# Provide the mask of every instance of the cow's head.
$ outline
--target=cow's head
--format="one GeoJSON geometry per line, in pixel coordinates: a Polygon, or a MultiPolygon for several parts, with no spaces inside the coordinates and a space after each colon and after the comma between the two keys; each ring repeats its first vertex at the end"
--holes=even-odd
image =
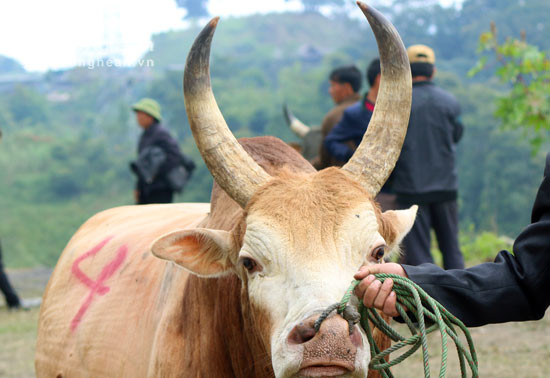
{"type": "Polygon", "coordinates": [[[208,277],[235,274],[241,278],[249,312],[256,321],[256,330],[271,356],[274,371],[277,377],[306,376],[337,376],[364,377],[368,373],[369,347],[363,331],[356,326],[350,330],[346,321],[337,314],[328,318],[316,334],[312,324],[326,307],[339,301],[349,285],[353,275],[361,265],[381,263],[394,250],[413,224],[417,208],[381,213],[373,199],[393,169],[406,133],[411,99],[411,76],[406,52],[398,35],[392,25],[373,9],[360,4],[375,33],[380,49],[382,72],[381,85],[374,114],[361,144],[352,158],[344,167],[298,173],[284,169],[275,176],[269,175],[244,151],[229,130],[217,106],[210,86],[209,65],[210,44],[218,19],[210,22],[198,36],[188,56],[184,78],[185,103],[191,127],[198,147],[212,175],[225,192],[244,209],[243,221],[230,232],[211,229],[195,229],[175,231],[160,238],[153,244],[153,251],[158,257],[173,261],[199,276],[208,277]]]}

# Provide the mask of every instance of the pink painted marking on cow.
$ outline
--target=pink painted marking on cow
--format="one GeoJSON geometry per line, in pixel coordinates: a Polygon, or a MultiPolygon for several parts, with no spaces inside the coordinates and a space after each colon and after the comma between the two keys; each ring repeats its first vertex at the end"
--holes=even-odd
{"type": "Polygon", "coordinates": [[[121,246],[113,260],[103,267],[99,275],[95,281],[82,272],[78,265],[85,259],[95,256],[114,236],[110,236],[88,251],[76,259],[72,266],[72,273],[86,286],[91,290],[75,316],[71,322],[71,331],[75,331],[92,302],[96,294],[103,295],[107,293],[110,289],[109,287],[104,285],[104,282],[114,274],[125,260],[128,250],[126,245],[121,246]]]}

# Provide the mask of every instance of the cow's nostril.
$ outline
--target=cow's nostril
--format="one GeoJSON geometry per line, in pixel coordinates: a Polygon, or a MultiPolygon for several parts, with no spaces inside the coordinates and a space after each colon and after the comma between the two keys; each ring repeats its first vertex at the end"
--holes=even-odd
{"type": "Polygon", "coordinates": [[[293,328],[288,337],[288,344],[302,344],[310,340],[315,336],[316,332],[311,322],[302,322],[293,328]]]}

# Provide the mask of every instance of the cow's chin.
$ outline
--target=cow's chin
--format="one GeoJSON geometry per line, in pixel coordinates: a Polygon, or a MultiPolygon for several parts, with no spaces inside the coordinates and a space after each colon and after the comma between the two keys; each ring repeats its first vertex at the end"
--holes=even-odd
{"type": "Polygon", "coordinates": [[[280,345],[284,346],[273,348],[272,361],[276,378],[302,378],[325,377],[354,378],[363,378],[367,377],[368,371],[368,365],[370,361],[370,351],[369,344],[363,332],[360,332],[362,340],[362,347],[357,349],[355,360],[353,364],[344,364],[331,362],[322,358],[316,359],[307,363],[303,361],[304,347],[299,345],[291,346],[285,343],[280,345]]]}

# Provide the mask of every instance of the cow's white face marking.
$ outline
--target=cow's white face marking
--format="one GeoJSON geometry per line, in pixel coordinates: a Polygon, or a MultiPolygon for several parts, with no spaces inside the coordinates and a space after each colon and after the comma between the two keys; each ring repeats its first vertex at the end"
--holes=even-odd
{"type": "MultiPolygon", "coordinates": [[[[378,231],[379,226],[372,204],[368,201],[355,208],[346,210],[349,214],[343,217],[344,221],[331,227],[333,232],[328,235],[322,234],[323,230],[311,228],[311,223],[304,219],[303,226],[282,224],[268,215],[256,213],[252,208],[247,219],[247,227],[242,248],[239,254],[240,264],[245,259],[253,259],[260,268],[247,273],[248,291],[250,302],[267,313],[271,321],[270,339],[273,366],[277,377],[288,377],[298,372],[302,359],[303,349],[302,345],[289,345],[286,340],[292,329],[299,323],[311,316],[317,314],[330,305],[339,301],[350,284],[354,274],[361,265],[376,262],[370,254],[375,248],[386,243],[378,231]]],[[[370,354],[366,337],[362,334],[364,347],[358,351],[355,362],[356,370],[352,376],[366,376],[370,354]]]]}

